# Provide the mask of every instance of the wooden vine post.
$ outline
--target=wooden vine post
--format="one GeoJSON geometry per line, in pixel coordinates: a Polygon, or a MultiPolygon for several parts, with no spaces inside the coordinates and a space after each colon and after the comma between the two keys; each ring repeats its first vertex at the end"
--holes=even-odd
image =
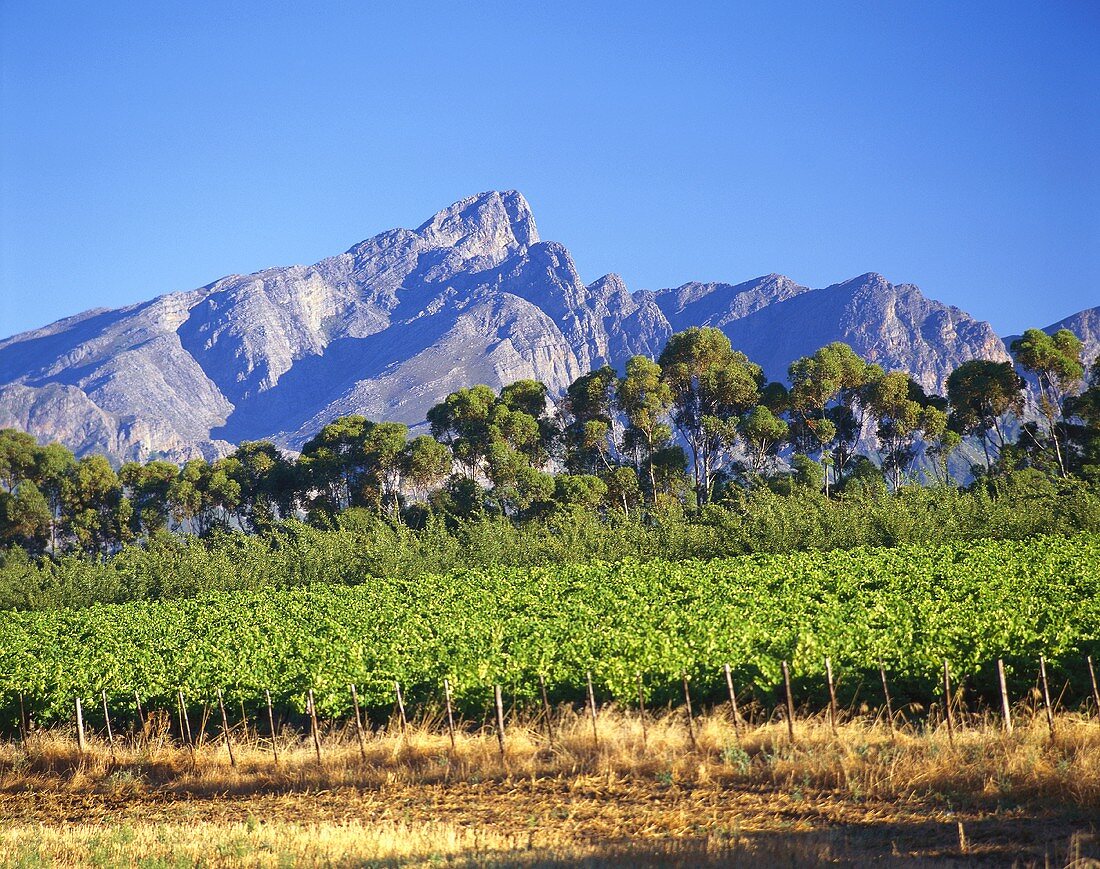
{"type": "Polygon", "coordinates": [[[115,741],[111,727],[110,716],[105,688],[101,689],[101,695],[102,705],[112,759],[116,759],[115,741]]]}
{"type": "Polygon", "coordinates": [[[648,741],[643,677],[640,672],[637,677],[639,713],[642,729],[643,747],[647,745],[648,741]]]}
{"type": "Polygon", "coordinates": [[[307,710],[310,720],[312,739],[318,764],[321,764],[321,746],[319,732],[319,728],[317,720],[314,693],[312,688],[309,688],[307,698],[307,710]]]}
{"type": "Polygon", "coordinates": [[[406,733],[408,725],[402,690],[399,682],[395,680],[395,691],[396,703],[402,735],[406,733]]]}
{"type": "Polygon", "coordinates": [[[452,750],[456,748],[456,740],[454,716],[450,682],[448,678],[444,678],[444,691],[448,733],[452,750]]]}
{"type": "Polygon", "coordinates": [[[505,756],[505,726],[501,686],[498,684],[494,686],[494,696],[498,741],[500,754],[503,759],[505,756]]]}
{"type": "Polygon", "coordinates": [[[954,743],[954,733],[955,727],[952,703],[950,675],[948,661],[944,658],[943,665],[943,682],[944,692],[945,714],[948,730],[949,742],[953,747],[954,743]]]}
{"type": "Polygon", "coordinates": [[[553,743],[552,720],[552,712],[548,697],[544,674],[539,673],[539,683],[542,707],[543,718],[548,744],[552,747],[553,743]]]}
{"type": "Polygon", "coordinates": [[[1013,725],[1011,717],[1011,709],[1007,687],[1007,684],[1003,659],[997,659],[997,671],[1001,703],[1002,710],[1003,728],[1006,733],[1013,733],[1013,725]]]}
{"type": "Polygon", "coordinates": [[[586,674],[588,704],[591,720],[593,735],[593,744],[595,748],[599,749],[599,744],[597,724],[597,713],[592,680],[590,670],[586,674]]]}
{"type": "Polygon", "coordinates": [[[365,742],[360,705],[356,686],[352,683],[349,687],[353,703],[354,717],[357,740],[361,758],[366,759],[365,742]]]}
{"type": "Polygon", "coordinates": [[[273,755],[274,763],[278,766],[279,760],[277,742],[277,737],[275,725],[270,691],[265,688],[265,697],[273,755]]]}
{"type": "Polygon", "coordinates": [[[186,702],[181,687],[177,695],[179,710],[181,734],[189,750],[193,764],[195,759],[194,745],[187,710],[186,702]]]}
{"type": "Polygon", "coordinates": [[[732,678],[732,671],[729,663],[724,663],[723,668],[735,732],[739,739],[742,727],[742,721],[738,706],[732,678]]]}
{"type": "Polygon", "coordinates": [[[138,690],[135,689],[134,694],[135,704],[138,722],[142,730],[144,731],[146,727],[146,717],[142,705],[138,690]]]}
{"type": "Polygon", "coordinates": [[[28,725],[25,712],[24,695],[20,691],[18,696],[19,702],[19,730],[21,743],[25,744],[27,739],[28,725]]]}
{"type": "Polygon", "coordinates": [[[1050,734],[1053,738],[1055,728],[1047,674],[1045,657],[1040,655],[1040,674],[1042,693],[1046,717],[1050,734]]]}
{"type": "Polygon", "coordinates": [[[1090,654],[1087,658],[1087,666],[1090,678],[1093,701],[1096,708],[1096,714],[1100,717],[1100,688],[1098,684],[1092,656],[1090,654]]]}
{"type": "Polygon", "coordinates": [[[837,732],[838,716],[838,708],[832,667],[830,657],[826,656],[825,661],[828,689],[830,700],[829,714],[831,727],[834,734],[837,732]]]}
{"type": "Polygon", "coordinates": [[[82,757],[85,754],[87,749],[83,716],[83,712],[81,700],[78,695],[75,699],[75,716],[76,720],[78,749],[82,757]]]}
{"type": "Polygon", "coordinates": [[[223,694],[219,687],[217,690],[217,696],[222,724],[223,737],[226,745],[232,767],[236,767],[235,753],[234,753],[224,701],[223,694]]]}
{"type": "Polygon", "coordinates": [[[892,735],[895,729],[895,724],[891,698],[885,669],[883,663],[880,658],[879,663],[879,669],[881,682],[884,694],[887,718],[892,735]]]}
{"type": "Polygon", "coordinates": [[[693,751],[697,746],[697,741],[689,687],[689,677],[687,673],[683,673],[683,686],[686,710],[689,738],[693,751]]]}
{"type": "Polygon", "coordinates": [[[791,744],[795,743],[794,724],[794,715],[795,715],[790,673],[788,662],[785,660],[782,661],[782,672],[784,681],[786,709],[786,714],[788,729],[788,734],[791,744]]]}

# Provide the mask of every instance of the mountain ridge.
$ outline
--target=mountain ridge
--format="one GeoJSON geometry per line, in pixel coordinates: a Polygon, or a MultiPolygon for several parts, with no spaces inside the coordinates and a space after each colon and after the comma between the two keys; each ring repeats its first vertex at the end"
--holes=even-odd
{"type": "Polygon", "coordinates": [[[102,451],[117,461],[162,456],[176,461],[223,454],[240,440],[271,439],[292,450],[336,415],[353,412],[415,424],[450,391],[482,381],[496,387],[525,376],[544,381],[557,394],[580,375],[604,363],[619,367],[633,354],[656,357],[671,333],[695,324],[720,327],[774,379],[784,378],[789,362],[831,340],[845,340],[873,362],[909,371],[927,389],[940,390],[951,368],[968,358],[1008,359],[1004,345],[988,324],[873,272],[822,289],[807,288],[778,273],[738,283],[690,282],[675,288],[631,291],[614,272],[585,284],[564,244],[541,240],[529,203],[517,190],[477,193],[442,209],[415,229],[389,229],[314,264],[273,267],[245,275],[227,275],[197,289],[172,293],[118,309],[97,308],[0,341],[0,427],[15,427],[61,441],[79,453],[102,451]]]}

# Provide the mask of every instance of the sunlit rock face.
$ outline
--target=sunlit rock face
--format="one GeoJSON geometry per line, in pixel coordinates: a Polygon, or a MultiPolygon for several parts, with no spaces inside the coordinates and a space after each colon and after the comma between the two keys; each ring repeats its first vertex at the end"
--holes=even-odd
{"type": "MultiPolygon", "coordinates": [[[[577,376],[606,363],[619,367],[635,353],[656,358],[671,333],[693,325],[718,326],[774,379],[783,379],[790,361],[838,339],[884,367],[907,370],[928,389],[939,391],[952,367],[969,358],[1006,359],[1005,347],[989,325],[924,296],[913,285],[894,285],[874,273],[816,291],[775,274],[738,284],[690,283],[674,289],[630,291],[614,273],[585,285],[565,247],[540,239],[530,207],[520,192],[486,192],[455,203],[413,230],[394,228],[313,265],[282,267],[222,278],[204,287],[116,310],[97,309],[0,342],[0,427],[16,427],[67,445],[79,453],[102,452],[117,461],[163,457],[175,460],[222,455],[242,440],[269,439],[293,450],[338,414],[360,413],[372,418],[422,423],[429,408],[457,388],[484,382],[495,388],[520,378],[538,378],[558,394],[577,376]]],[[[1095,347],[1097,316],[1088,321],[1095,347]]]]}

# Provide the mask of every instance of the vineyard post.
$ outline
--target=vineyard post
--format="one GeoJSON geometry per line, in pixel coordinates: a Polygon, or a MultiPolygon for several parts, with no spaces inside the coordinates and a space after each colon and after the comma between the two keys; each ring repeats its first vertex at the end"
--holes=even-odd
{"type": "Polygon", "coordinates": [[[950,674],[948,661],[944,658],[943,665],[943,677],[945,713],[948,730],[949,742],[953,746],[954,744],[954,730],[955,728],[952,704],[950,674]]]}
{"type": "Polygon", "coordinates": [[[1003,726],[1006,733],[1013,733],[1013,728],[1010,705],[1003,659],[997,659],[997,670],[1002,710],[1003,722],[1003,726]]]}
{"type": "Polygon", "coordinates": [[[181,687],[177,694],[181,728],[181,735],[193,754],[194,743],[192,737],[185,699],[181,687]]]}
{"type": "Polygon", "coordinates": [[[111,725],[108,704],[105,689],[101,689],[101,694],[102,704],[109,743],[112,759],[116,759],[115,742],[111,725]]]}
{"type": "Polygon", "coordinates": [[[19,726],[20,740],[22,744],[26,744],[28,727],[27,725],[23,692],[19,692],[19,726]]]}
{"type": "Polygon", "coordinates": [[[829,656],[825,656],[825,663],[830,703],[829,712],[831,728],[834,734],[837,732],[838,715],[837,708],[837,702],[831,660],[829,656]]]}
{"type": "Polygon", "coordinates": [[[219,708],[222,722],[223,736],[228,752],[232,768],[236,766],[235,754],[234,754],[227,716],[222,691],[216,688],[219,708]]]}
{"type": "Polygon", "coordinates": [[[247,743],[249,736],[249,729],[247,716],[243,696],[240,700],[240,707],[243,733],[242,740],[247,743]]]}
{"type": "Polygon", "coordinates": [[[1040,655],[1040,672],[1042,692],[1046,717],[1050,733],[1053,738],[1054,732],[1054,722],[1047,675],[1045,657],[1040,655]]]}
{"type": "Polygon", "coordinates": [[[1087,664],[1090,678],[1093,700],[1096,707],[1096,713],[1100,717],[1100,689],[1098,686],[1097,679],[1093,663],[1093,659],[1090,654],[1087,658],[1087,664]]]}
{"type": "Polygon", "coordinates": [[[451,689],[449,678],[444,678],[444,690],[448,732],[452,750],[456,748],[456,740],[451,689]]]}
{"type": "Polygon", "coordinates": [[[196,747],[201,748],[205,743],[205,729],[208,723],[210,717],[211,711],[209,703],[204,702],[197,736],[194,741],[196,747]]]}
{"type": "Polygon", "coordinates": [[[690,695],[688,673],[683,673],[683,685],[688,728],[689,739],[693,750],[697,748],[697,742],[690,695]]]}
{"type": "Polygon", "coordinates": [[[356,685],[350,684],[350,691],[353,702],[355,725],[358,745],[362,759],[366,759],[366,755],[361,713],[359,700],[356,685]]]}
{"type": "Polygon", "coordinates": [[[307,698],[307,709],[310,719],[311,733],[318,764],[321,764],[321,749],[314,694],[314,690],[309,688],[307,698]]]}
{"type": "Polygon", "coordinates": [[[77,696],[75,699],[75,713],[77,729],[78,752],[83,756],[86,752],[86,742],[81,699],[77,696]]]}
{"type": "Polygon", "coordinates": [[[407,730],[407,720],[404,702],[401,687],[399,682],[395,680],[395,690],[396,702],[402,734],[405,734],[407,730]]]}
{"type": "Polygon", "coordinates": [[[884,694],[887,717],[891,734],[893,734],[895,729],[895,724],[891,698],[888,685],[886,673],[883,663],[880,658],[879,665],[880,676],[884,694]]]}
{"type": "Polygon", "coordinates": [[[593,744],[595,748],[599,749],[599,743],[597,725],[597,713],[592,680],[590,671],[586,671],[587,691],[587,696],[593,732],[593,744]]]}
{"type": "Polygon", "coordinates": [[[497,683],[494,687],[494,695],[496,718],[498,742],[501,757],[505,758],[505,726],[501,686],[497,683]]]}
{"type": "Polygon", "coordinates": [[[143,732],[146,727],[146,717],[141,702],[140,696],[138,690],[135,689],[134,694],[138,722],[143,732]]]}
{"type": "Polygon", "coordinates": [[[279,762],[277,743],[277,739],[270,691],[265,688],[265,698],[270,731],[274,762],[277,766],[279,762]]]}
{"type": "Polygon", "coordinates": [[[795,741],[794,728],[794,706],[789,666],[787,660],[782,660],[782,668],[785,690],[786,712],[789,739],[792,745],[795,741]]]}
{"type": "Polygon", "coordinates": [[[731,667],[729,663],[725,663],[723,667],[724,673],[734,725],[735,733],[739,738],[740,736],[742,722],[737,703],[732,677],[731,667]]]}
{"type": "Polygon", "coordinates": [[[552,712],[549,701],[544,674],[539,673],[539,683],[544,723],[548,744],[552,747],[553,743],[552,722],[552,712]]]}
{"type": "Polygon", "coordinates": [[[194,744],[192,740],[189,720],[182,688],[179,688],[177,696],[178,708],[180,724],[181,737],[189,749],[191,759],[193,766],[195,763],[195,753],[194,744]]]}
{"type": "Polygon", "coordinates": [[[646,713],[644,695],[644,687],[642,674],[638,673],[637,677],[638,691],[639,713],[642,728],[643,746],[647,745],[648,738],[647,733],[646,713]]]}

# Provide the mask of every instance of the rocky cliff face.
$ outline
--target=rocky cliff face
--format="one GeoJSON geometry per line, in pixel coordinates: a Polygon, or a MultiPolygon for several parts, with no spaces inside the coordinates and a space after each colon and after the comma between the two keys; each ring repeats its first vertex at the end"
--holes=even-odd
{"type": "Polygon", "coordinates": [[[989,326],[956,309],[925,298],[917,288],[870,275],[815,291],[775,274],[740,284],[690,283],[676,289],[630,292],[616,274],[585,285],[563,245],[541,241],[528,204],[518,192],[489,192],[455,203],[414,230],[393,229],[314,265],[273,268],[250,275],[231,275],[202,288],[115,310],[94,310],[0,342],[0,427],[17,427],[65,443],[80,453],[102,451],[116,459],[216,457],[241,440],[267,438],[294,449],[334,416],[353,412],[415,424],[423,421],[427,409],[454,389],[482,382],[497,387],[522,377],[537,378],[559,392],[580,374],[605,363],[620,365],[634,353],[656,357],[671,333],[691,325],[717,325],[774,378],[783,379],[789,362],[831,340],[845,340],[873,362],[909,371],[927,388],[939,390],[952,367],[970,357],[1007,358],[1003,345],[989,326]]]}

